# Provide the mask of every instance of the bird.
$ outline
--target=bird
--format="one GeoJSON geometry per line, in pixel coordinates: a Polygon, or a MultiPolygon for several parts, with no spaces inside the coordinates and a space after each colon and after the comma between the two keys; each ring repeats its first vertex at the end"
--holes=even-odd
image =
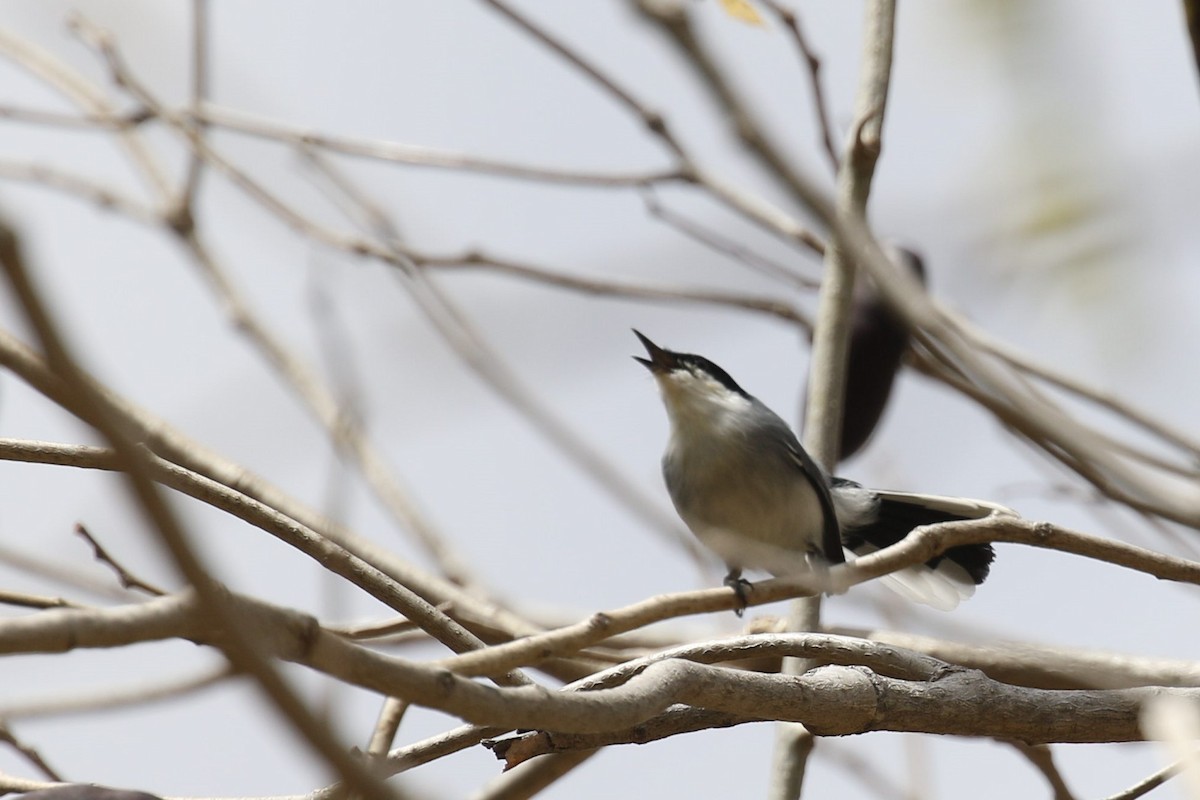
{"type": "MultiPolygon", "coordinates": [[[[1017,516],[1010,508],[982,500],[870,489],[848,479],[829,476],[806,451],[785,421],[738,385],[726,371],[703,356],[664,349],[635,329],[648,357],[633,356],[653,374],[669,417],[670,433],[662,459],[663,479],[679,516],[700,542],[724,561],[729,570],[725,580],[745,602],[744,569],[764,570],[778,576],[811,574],[898,542],[918,526],[956,520],[979,519],[994,514],[1017,516]]],[[[956,546],[927,562],[883,576],[884,583],[908,600],[951,611],[987,578],[995,553],[990,544],[956,546]]]]}
{"type": "MultiPolygon", "coordinates": [[[[860,275],[856,284],[850,312],[850,330],[846,359],[845,398],[839,442],[838,463],[847,460],[863,448],[876,428],[886,407],[897,375],[909,350],[911,336],[907,324],[882,298],[867,275],[860,275]]],[[[912,249],[890,244],[888,248],[894,262],[906,269],[923,285],[927,282],[923,259],[912,249]]]]}

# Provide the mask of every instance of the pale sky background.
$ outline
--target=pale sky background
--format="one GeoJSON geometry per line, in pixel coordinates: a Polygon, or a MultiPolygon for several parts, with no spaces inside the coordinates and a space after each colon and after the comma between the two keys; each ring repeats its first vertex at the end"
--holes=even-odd
{"type": "MultiPolygon", "coordinates": [[[[988,331],[1195,434],[1200,100],[1177,1],[962,2],[901,3],[893,87],[871,208],[875,228],[924,250],[934,292],[988,331]]],[[[719,581],[719,568],[704,574],[578,470],[453,355],[383,268],[301,240],[215,175],[207,176],[199,224],[255,309],[320,370],[359,386],[370,434],[440,528],[493,591],[565,619],[719,581]],[[335,365],[321,358],[330,328],[314,310],[314,296],[326,297],[346,338],[335,365]]],[[[258,2],[212,4],[212,92],[215,103],[306,128],[576,169],[638,170],[666,167],[667,156],[622,109],[479,2],[258,2]]],[[[399,551],[421,558],[333,457],[324,435],[230,325],[194,269],[165,235],[46,189],[3,181],[0,208],[21,231],[41,282],[96,375],[201,441],[399,551]]],[[[438,278],[523,381],[664,511],[671,509],[657,469],[667,423],[651,379],[634,361],[633,325],[667,347],[706,354],[780,414],[795,420],[809,351],[794,330],[772,319],[714,307],[636,303],[589,297],[478,271],[438,278]]],[[[564,271],[779,295],[811,309],[813,302],[648,218],[637,192],[556,186],[349,160],[344,165],[392,213],[411,244],[440,253],[474,248],[564,271]]],[[[223,686],[178,701],[117,712],[14,723],[14,730],[71,779],[179,795],[245,796],[309,792],[328,780],[247,687],[223,686]]],[[[952,616],[903,606],[883,590],[862,586],[825,604],[828,623],[878,624],[876,599],[901,612],[903,629],[985,640],[1012,638],[1196,660],[1196,592],[1079,559],[1002,544],[991,580],[952,616]]],[[[1078,484],[961,398],[919,376],[904,375],[876,441],[842,473],[869,484],[999,500],[1031,517],[1183,553],[1138,519],[1091,503],[1078,484]]],[[[669,47],[614,0],[521,4],[656,109],[709,166],[787,208],[788,202],[737,149],[702,90],[669,47]]],[[[81,520],[129,565],[170,586],[177,582],[110,475],[0,463],[0,544],[108,579],[70,528],[81,520]]],[[[764,794],[774,729],[764,724],[606,750],[543,795],[552,798],[635,796],[756,797],[764,794]]],[[[837,756],[865,758],[899,787],[918,775],[926,798],[1045,796],[1044,780],[1010,748],[993,742],[880,734],[819,743],[805,796],[870,797],[837,756]]],[[[4,0],[3,24],[107,87],[99,62],[64,29],[71,8],[113,31],[133,71],[172,104],[187,98],[188,3],[4,0]]],[[[332,593],[316,566],[259,532],[184,501],[187,524],[223,579],[242,590],[339,620],[387,616],[379,605],[352,592],[332,593]]],[[[805,170],[828,179],[814,130],[806,80],[784,35],[732,22],[709,0],[699,5],[703,31],[805,170]]],[[[72,656],[0,658],[0,710],[31,700],[149,683],[217,660],[178,642],[72,656]]],[[[104,134],[1,123],[0,161],[49,164],[143,191],[104,134]]],[[[795,2],[816,52],[838,133],[849,123],[858,59],[860,2],[795,2]]],[[[1142,745],[1056,747],[1055,756],[1079,798],[1111,795],[1158,767],[1164,756],[1142,745]]],[[[287,148],[222,132],[215,145],[289,199],[338,222],[310,173],[287,148]]],[[[0,377],[0,436],[91,441],[91,436],[6,374],[0,377]]],[[[401,779],[433,797],[465,797],[500,770],[490,753],[477,747],[401,779]]],[[[682,189],[660,198],[724,234],[816,277],[819,267],[682,189]]],[[[69,107],[9,63],[0,61],[0,105],[65,110],[69,107]]],[[[341,690],[331,700],[346,740],[364,746],[379,703],[373,696],[341,690]]],[[[445,715],[411,711],[398,741],[412,742],[453,725],[445,715]]],[[[678,626],[696,639],[739,630],[733,614],[686,620],[678,626]]],[[[54,593],[66,590],[0,567],[0,588],[54,593]]],[[[168,165],[182,165],[176,140],[158,131],[151,139],[168,165]]],[[[28,775],[24,761],[0,750],[0,769],[28,775]]],[[[288,672],[318,700],[320,683],[298,668],[288,672]]],[[[2,324],[16,325],[6,297],[2,324]]]]}

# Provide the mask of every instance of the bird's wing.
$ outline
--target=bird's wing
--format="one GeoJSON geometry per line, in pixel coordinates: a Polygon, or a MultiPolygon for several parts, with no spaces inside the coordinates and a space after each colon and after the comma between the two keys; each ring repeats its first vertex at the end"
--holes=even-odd
{"type": "Polygon", "coordinates": [[[789,457],[813,487],[821,505],[823,522],[821,547],[826,558],[831,564],[844,563],[845,559],[840,528],[830,491],[828,478],[825,473],[804,449],[793,435],[786,440],[787,452],[789,457]]]}

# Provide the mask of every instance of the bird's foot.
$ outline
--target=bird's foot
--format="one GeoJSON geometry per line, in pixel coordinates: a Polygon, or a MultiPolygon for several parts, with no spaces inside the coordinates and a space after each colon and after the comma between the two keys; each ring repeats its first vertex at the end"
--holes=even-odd
{"type": "Polygon", "coordinates": [[[738,607],[734,608],[735,613],[739,618],[742,617],[745,609],[748,605],[748,593],[753,587],[751,582],[741,577],[741,570],[732,570],[725,578],[723,582],[725,586],[731,588],[734,592],[738,601],[738,607]]]}

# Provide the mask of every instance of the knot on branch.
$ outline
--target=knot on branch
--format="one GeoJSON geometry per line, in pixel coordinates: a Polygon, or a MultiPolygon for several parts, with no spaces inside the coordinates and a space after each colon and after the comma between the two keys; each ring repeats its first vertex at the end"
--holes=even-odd
{"type": "Polygon", "coordinates": [[[612,619],[607,613],[599,612],[592,615],[588,622],[588,627],[589,631],[600,633],[605,631],[612,625],[612,619]]]}
{"type": "Polygon", "coordinates": [[[824,736],[833,736],[859,733],[868,729],[876,718],[880,704],[880,690],[875,673],[868,668],[832,665],[818,668],[798,678],[802,683],[802,689],[809,712],[800,720],[812,734],[824,736]]]}
{"type": "Polygon", "coordinates": [[[667,131],[667,124],[665,118],[660,112],[654,111],[646,111],[644,114],[644,122],[648,130],[654,134],[660,136],[666,135],[667,131]]]}
{"type": "Polygon", "coordinates": [[[126,129],[132,129],[140,126],[157,117],[157,113],[153,109],[143,104],[137,107],[120,118],[119,123],[119,127],[126,129]]]}
{"type": "Polygon", "coordinates": [[[664,25],[673,25],[686,24],[687,10],[681,0],[636,0],[635,4],[639,12],[664,25]]]}
{"type": "Polygon", "coordinates": [[[1055,530],[1055,526],[1048,522],[1043,521],[1033,524],[1031,532],[1034,544],[1038,544],[1042,543],[1049,539],[1053,536],[1055,530]]]}
{"type": "Polygon", "coordinates": [[[458,683],[458,677],[451,670],[445,669],[437,670],[434,680],[437,691],[444,697],[448,697],[456,690],[458,683]]]}
{"type": "Polygon", "coordinates": [[[187,240],[191,238],[195,230],[195,220],[190,202],[185,198],[181,198],[164,211],[163,220],[170,230],[182,239],[187,240]]]}
{"type": "MultiPolygon", "coordinates": [[[[274,606],[270,604],[234,593],[222,586],[219,590],[219,602],[225,605],[245,637],[256,644],[262,653],[288,661],[303,661],[309,658],[321,632],[320,624],[314,616],[296,610],[274,606]]],[[[215,629],[214,636],[218,641],[228,633],[215,629]]]]}
{"type": "Polygon", "coordinates": [[[858,122],[854,130],[854,158],[865,161],[872,164],[877,161],[882,149],[881,127],[882,121],[882,109],[876,108],[863,116],[858,122]]]}

